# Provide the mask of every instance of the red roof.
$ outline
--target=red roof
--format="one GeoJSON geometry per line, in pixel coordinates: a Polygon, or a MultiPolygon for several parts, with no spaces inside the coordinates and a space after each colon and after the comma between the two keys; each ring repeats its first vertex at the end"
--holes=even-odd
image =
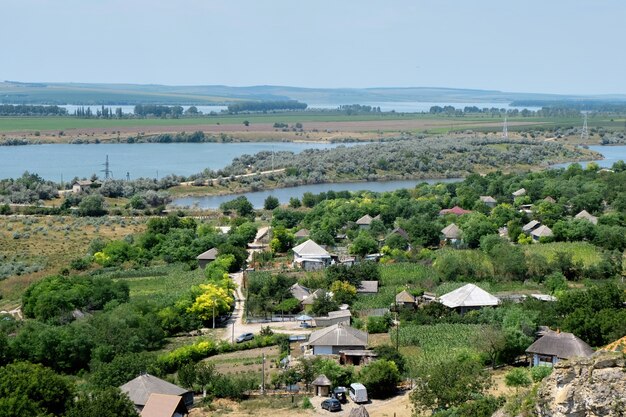
{"type": "Polygon", "coordinates": [[[444,209],[439,212],[440,215],[450,214],[461,215],[468,214],[472,212],[471,210],[465,210],[461,208],[458,206],[454,206],[453,208],[449,209],[444,209]]]}

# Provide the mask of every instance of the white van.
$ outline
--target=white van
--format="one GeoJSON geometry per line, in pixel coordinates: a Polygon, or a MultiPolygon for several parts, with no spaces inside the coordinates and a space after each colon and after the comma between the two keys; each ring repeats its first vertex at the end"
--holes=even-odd
{"type": "Polygon", "coordinates": [[[368,399],[366,387],[360,383],[351,383],[349,390],[349,395],[353,402],[358,403],[364,403],[368,402],[368,399]]]}

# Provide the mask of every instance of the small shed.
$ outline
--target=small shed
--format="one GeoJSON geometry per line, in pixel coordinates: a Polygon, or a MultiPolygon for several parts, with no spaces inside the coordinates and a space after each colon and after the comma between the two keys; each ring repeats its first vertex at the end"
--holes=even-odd
{"type": "Polygon", "coordinates": [[[378,293],[379,289],[379,282],[375,280],[364,280],[362,281],[361,281],[359,286],[357,289],[357,293],[362,294],[374,294],[378,293]]]}
{"type": "Polygon", "coordinates": [[[332,385],[331,381],[324,374],[320,374],[312,383],[312,385],[315,389],[315,395],[322,397],[328,397],[330,394],[330,389],[332,385]]]}
{"type": "Polygon", "coordinates": [[[590,222],[595,225],[598,223],[598,218],[592,215],[585,210],[582,210],[582,211],[577,214],[576,214],[575,218],[577,219],[581,219],[586,220],[590,222]]]}
{"type": "Polygon", "coordinates": [[[594,353],[593,349],[585,342],[571,333],[547,330],[542,337],[537,340],[526,349],[526,353],[532,355],[531,365],[536,366],[543,365],[548,366],[552,366],[560,360],[569,359],[576,357],[589,357],[594,353]]]}
{"type": "Polygon", "coordinates": [[[180,396],[164,394],[151,394],[141,412],[141,417],[183,417],[188,416],[189,412],[188,409],[183,400],[180,396]]]}
{"type": "Polygon", "coordinates": [[[340,364],[347,365],[352,365],[357,366],[361,365],[368,364],[378,356],[373,350],[363,349],[347,349],[339,352],[340,356],[340,364]]]}
{"type": "Polygon", "coordinates": [[[441,231],[443,238],[447,243],[454,244],[461,242],[461,230],[456,224],[452,223],[443,229],[441,231]]]}
{"type": "Polygon", "coordinates": [[[410,307],[412,308],[416,306],[416,297],[411,294],[406,290],[403,290],[403,291],[397,294],[395,298],[395,301],[398,306],[403,307],[410,307]]]}
{"type": "Polygon", "coordinates": [[[219,254],[218,255],[218,251],[216,248],[212,248],[208,250],[197,256],[198,264],[200,268],[205,269],[206,265],[215,260],[219,254]]]}
{"type": "Polygon", "coordinates": [[[352,314],[349,310],[338,310],[329,312],[326,317],[315,317],[315,323],[316,327],[322,328],[331,326],[336,324],[340,324],[349,326],[352,314]]]}

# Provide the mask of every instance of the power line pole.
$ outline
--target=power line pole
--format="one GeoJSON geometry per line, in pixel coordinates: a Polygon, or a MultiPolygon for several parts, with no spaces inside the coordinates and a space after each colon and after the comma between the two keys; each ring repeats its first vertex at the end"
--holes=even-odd
{"type": "Polygon", "coordinates": [[[263,353],[262,356],[262,375],[261,394],[264,395],[265,393],[265,353],[263,353]]]}
{"type": "Polygon", "coordinates": [[[104,165],[105,169],[100,171],[105,173],[105,180],[107,180],[111,178],[112,176],[112,172],[110,169],[110,167],[108,155],[106,155],[106,159],[104,165]]]}
{"type": "Polygon", "coordinates": [[[502,138],[507,139],[508,139],[508,125],[507,116],[505,116],[503,127],[502,138]]]}
{"type": "Polygon", "coordinates": [[[586,112],[582,114],[584,114],[584,121],[581,133],[581,140],[586,141],[588,141],[589,137],[588,124],[588,116],[586,112]]]}

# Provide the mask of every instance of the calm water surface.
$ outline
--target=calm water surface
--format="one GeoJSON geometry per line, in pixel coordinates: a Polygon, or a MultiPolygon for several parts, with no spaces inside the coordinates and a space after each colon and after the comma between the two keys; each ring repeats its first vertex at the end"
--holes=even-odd
{"type": "MultiPolygon", "coordinates": [[[[126,172],[130,174],[131,179],[142,177],[162,177],[170,174],[189,175],[201,172],[206,168],[219,169],[231,163],[233,159],[244,154],[253,154],[263,151],[289,151],[297,153],[307,149],[324,149],[342,146],[338,144],[318,143],[264,142],[252,143],[181,143],[161,144],[153,143],[131,144],[56,144],[17,146],[0,146],[0,178],[17,178],[27,171],[38,174],[46,179],[60,181],[62,177],[66,182],[75,177],[88,177],[95,173],[101,176],[107,154],[114,178],[126,178],[126,172]]],[[[355,144],[345,144],[350,147],[355,144]]]]}

